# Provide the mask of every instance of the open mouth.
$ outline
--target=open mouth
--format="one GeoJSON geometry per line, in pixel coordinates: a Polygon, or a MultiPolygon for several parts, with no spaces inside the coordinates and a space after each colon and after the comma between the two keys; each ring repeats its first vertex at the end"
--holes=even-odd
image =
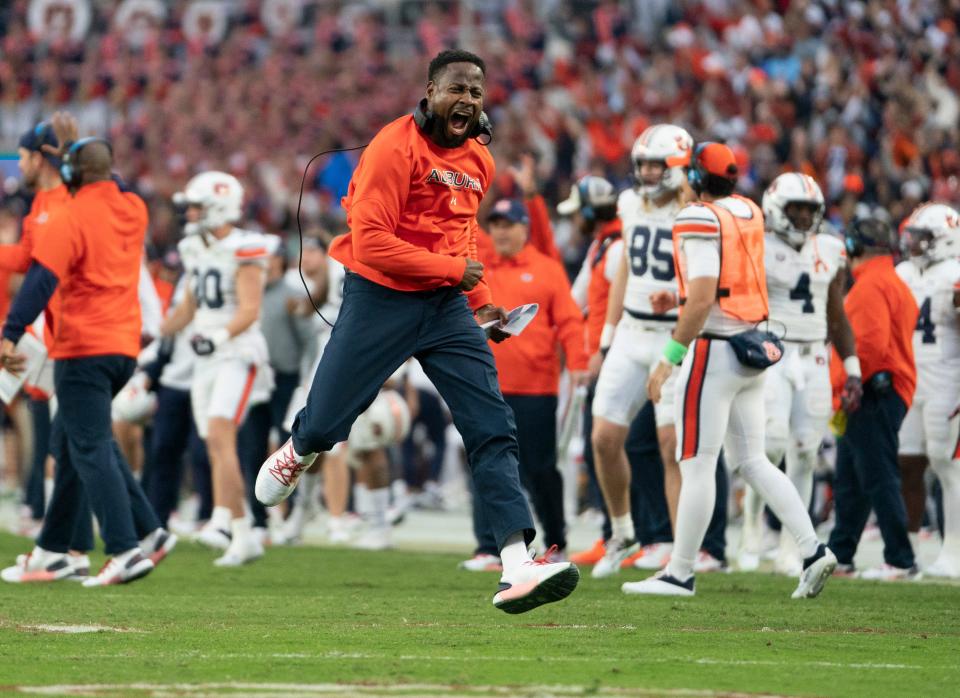
{"type": "Polygon", "coordinates": [[[462,111],[452,112],[448,120],[450,131],[455,135],[460,136],[465,133],[472,117],[472,113],[462,111]]]}

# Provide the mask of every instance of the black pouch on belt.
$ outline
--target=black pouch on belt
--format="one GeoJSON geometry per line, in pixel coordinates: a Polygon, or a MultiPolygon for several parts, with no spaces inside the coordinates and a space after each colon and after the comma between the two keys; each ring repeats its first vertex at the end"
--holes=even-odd
{"type": "Polygon", "coordinates": [[[760,369],[765,369],[779,362],[783,355],[784,348],[780,338],[771,332],[758,329],[752,329],[727,338],[741,364],[748,367],[760,369]]]}

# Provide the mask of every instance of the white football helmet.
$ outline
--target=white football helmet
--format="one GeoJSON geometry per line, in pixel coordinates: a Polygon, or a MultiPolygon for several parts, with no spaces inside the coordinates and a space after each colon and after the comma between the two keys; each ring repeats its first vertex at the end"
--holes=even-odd
{"type": "Polygon", "coordinates": [[[157,401],[155,393],[148,391],[145,386],[147,377],[142,373],[136,373],[121,390],[117,393],[112,402],[111,416],[113,421],[123,421],[138,424],[143,424],[150,420],[157,410],[157,401]]]}
{"type": "Polygon", "coordinates": [[[243,187],[237,178],[227,173],[216,171],[207,171],[199,174],[190,179],[184,191],[175,193],[173,200],[176,205],[195,205],[202,208],[201,218],[195,222],[188,222],[184,228],[187,235],[216,230],[224,225],[238,222],[241,218],[244,194],[243,187]]]}
{"type": "Polygon", "coordinates": [[[690,165],[694,142],[689,133],[681,127],[669,124],[659,124],[647,128],[634,142],[631,153],[634,170],[640,192],[649,197],[654,198],[664,193],[677,191],[686,179],[685,169],[690,165]],[[656,161],[663,162],[666,168],[657,184],[653,185],[646,184],[640,179],[640,161],[656,161]]]}
{"type": "Polygon", "coordinates": [[[915,209],[910,215],[903,226],[906,245],[914,256],[919,255],[929,263],[941,261],[960,255],[960,214],[950,206],[940,203],[926,203],[915,209]]]}
{"type": "Polygon", "coordinates": [[[808,175],[800,173],[784,173],[774,179],[763,194],[762,205],[766,230],[770,231],[798,250],[802,247],[809,235],[817,232],[823,220],[825,209],[825,201],[822,191],[816,181],[808,175]],[[798,229],[786,214],[786,206],[791,203],[802,203],[814,205],[816,209],[811,226],[805,230],[798,229]]]}
{"type": "Polygon", "coordinates": [[[367,410],[360,415],[352,426],[348,439],[348,444],[351,451],[369,451],[400,443],[408,435],[411,424],[411,417],[408,406],[400,394],[393,390],[382,390],[367,410]]]}

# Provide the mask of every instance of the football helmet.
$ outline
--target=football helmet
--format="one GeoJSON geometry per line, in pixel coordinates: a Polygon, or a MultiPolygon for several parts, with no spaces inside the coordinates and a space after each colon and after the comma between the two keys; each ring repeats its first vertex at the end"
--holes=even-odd
{"type": "Polygon", "coordinates": [[[123,421],[142,425],[151,419],[157,410],[157,399],[155,393],[151,392],[145,387],[147,378],[143,373],[137,372],[117,394],[112,401],[112,420],[117,421],[123,421]]]}
{"type": "Polygon", "coordinates": [[[411,417],[408,406],[399,393],[393,390],[382,390],[367,410],[360,415],[352,426],[348,439],[348,444],[351,451],[369,451],[400,443],[408,435],[411,425],[411,417]]]}
{"type": "Polygon", "coordinates": [[[796,249],[801,248],[809,235],[817,232],[823,220],[825,209],[825,201],[822,191],[816,181],[808,175],[800,173],[784,173],[774,179],[763,194],[762,205],[766,229],[772,232],[796,249]],[[812,222],[805,230],[799,229],[786,213],[786,207],[791,203],[802,203],[814,206],[815,210],[812,222]]]}
{"type": "Polygon", "coordinates": [[[647,197],[654,198],[666,192],[674,192],[680,188],[685,178],[685,170],[690,164],[694,141],[686,130],[678,126],[667,124],[659,124],[647,128],[635,141],[631,150],[631,158],[639,191],[647,197]],[[656,161],[664,163],[665,169],[658,183],[651,185],[644,183],[640,175],[640,165],[641,161],[656,161]]]}
{"type": "Polygon", "coordinates": [[[915,209],[906,220],[903,226],[904,245],[912,256],[923,258],[928,264],[960,256],[960,214],[950,206],[940,203],[926,203],[915,209]]]}
{"type": "Polygon", "coordinates": [[[225,225],[238,222],[241,218],[244,194],[243,187],[237,178],[227,173],[216,171],[207,171],[199,174],[190,179],[184,191],[176,193],[173,198],[175,204],[185,206],[199,206],[203,211],[198,221],[188,221],[185,227],[185,233],[189,235],[216,230],[225,225]]]}

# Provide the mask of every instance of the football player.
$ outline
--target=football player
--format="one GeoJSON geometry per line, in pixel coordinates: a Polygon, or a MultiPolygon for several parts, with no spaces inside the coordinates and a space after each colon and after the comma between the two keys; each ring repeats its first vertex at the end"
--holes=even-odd
{"type": "MultiPolygon", "coordinates": [[[[913,339],[913,345],[917,371],[917,387],[913,402],[900,429],[901,471],[918,470],[921,476],[927,458],[941,484],[943,499],[943,543],[936,561],[923,572],[931,576],[960,578],[960,445],[958,439],[960,424],[955,407],[960,390],[960,332],[957,315],[960,304],[960,263],[956,260],[960,251],[960,214],[945,204],[929,203],[917,208],[908,218],[903,228],[904,242],[909,258],[897,265],[896,270],[914,294],[920,313],[913,339]]],[[[911,523],[918,527],[925,495],[921,485],[918,510],[911,523]]],[[[908,501],[908,514],[913,509],[908,501]]]]}
{"type": "MultiPolygon", "coordinates": [[[[853,335],[843,307],[846,279],[844,241],[820,230],[825,208],[822,190],[811,176],[798,173],[783,173],[765,191],[762,201],[766,232],[765,263],[771,330],[784,333],[784,357],[767,371],[765,388],[766,422],[765,450],[770,461],[777,465],[785,458],[786,472],[806,506],[810,504],[818,450],[827,429],[831,406],[828,341],[835,345],[849,376],[860,376],[853,335]]],[[[744,527],[739,562],[741,569],[752,570],[758,568],[762,509],[754,490],[747,488],[744,527]]],[[[799,576],[802,564],[793,537],[783,533],[774,567],[781,574],[799,576]]]]}
{"type": "MultiPolygon", "coordinates": [[[[601,368],[592,407],[593,420],[592,443],[598,476],[611,518],[612,536],[607,542],[605,555],[594,567],[591,575],[597,579],[618,573],[623,562],[638,551],[630,509],[630,471],[624,447],[631,423],[647,399],[645,388],[650,371],[660,360],[660,350],[667,342],[677,317],[676,311],[661,312],[650,304],[656,297],[666,294],[672,301],[677,291],[672,243],[673,220],[685,202],[685,168],[689,165],[693,144],[691,136],[679,126],[662,124],[650,127],[637,138],[631,153],[637,185],[619,194],[618,213],[623,223],[624,244],[609,296],[601,349],[608,352],[601,368]]],[[[671,519],[675,519],[680,477],[675,454],[676,442],[672,399],[667,398],[656,405],[657,436],[665,471],[665,486],[671,519]]],[[[644,552],[658,570],[669,554],[670,543],[659,543],[644,552]]],[[[672,396],[673,379],[663,393],[672,396]]]]}
{"type": "Polygon", "coordinates": [[[258,322],[265,281],[265,270],[271,243],[266,236],[235,227],[242,215],[243,189],[238,179],[228,174],[211,170],[191,178],[184,191],[175,195],[175,203],[186,206],[186,235],[178,247],[189,282],[183,301],[163,322],[162,335],[172,336],[193,321],[195,333],[189,342],[197,356],[191,387],[191,405],[198,432],[206,441],[212,471],[214,507],[211,519],[198,536],[198,542],[226,550],[214,563],[219,566],[237,566],[260,558],[264,548],[253,534],[245,503],[245,488],[237,452],[237,431],[249,407],[252,393],[272,381],[266,344],[258,322]]]}

